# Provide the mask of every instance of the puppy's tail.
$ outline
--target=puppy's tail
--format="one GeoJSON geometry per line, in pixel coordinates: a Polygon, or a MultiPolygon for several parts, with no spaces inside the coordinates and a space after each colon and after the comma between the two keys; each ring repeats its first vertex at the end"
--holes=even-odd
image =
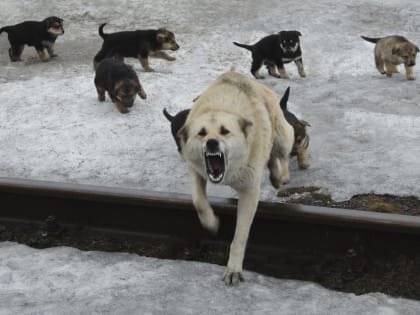
{"type": "Polygon", "coordinates": [[[233,42],[233,44],[239,47],[244,48],[248,50],[252,51],[253,47],[252,45],[248,45],[235,42],[233,42]]]}
{"type": "Polygon", "coordinates": [[[168,121],[172,122],[174,118],[174,116],[170,115],[167,111],[165,107],[163,110],[163,114],[164,114],[168,121]]]}
{"type": "Polygon", "coordinates": [[[373,43],[377,43],[381,38],[373,38],[362,36],[361,37],[361,38],[369,42],[373,43]]]}
{"type": "Polygon", "coordinates": [[[108,35],[103,32],[103,30],[104,26],[108,23],[104,23],[100,25],[98,31],[99,34],[104,40],[108,35]]]}
{"type": "Polygon", "coordinates": [[[0,34],[3,32],[8,32],[9,27],[5,26],[7,27],[4,27],[0,28],[0,34]]]}
{"type": "Polygon", "coordinates": [[[290,87],[288,87],[285,92],[280,101],[280,106],[283,111],[286,111],[287,109],[287,104],[289,96],[290,91],[290,87]]]}

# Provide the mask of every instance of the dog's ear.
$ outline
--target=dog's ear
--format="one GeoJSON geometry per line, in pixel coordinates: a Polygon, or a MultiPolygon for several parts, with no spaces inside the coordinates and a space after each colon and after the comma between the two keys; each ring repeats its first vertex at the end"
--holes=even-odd
{"type": "Polygon", "coordinates": [[[396,47],[392,49],[392,54],[395,55],[400,53],[401,51],[400,47],[396,47]]]}
{"type": "Polygon", "coordinates": [[[302,35],[299,31],[295,31],[296,35],[298,36],[302,36],[302,35]]]}
{"type": "Polygon", "coordinates": [[[420,52],[420,51],[417,45],[416,47],[416,51],[419,52],[420,52]]]}
{"type": "Polygon", "coordinates": [[[181,142],[183,147],[183,145],[185,145],[188,139],[188,127],[184,124],[185,125],[181,127],[177,133],[177,137],[181,142]]]}
{"type": "Polygon", "coordinates": [[[253,124],[252,122],[242,117],[238,119],[238,122],[241,129],[245,136],[246,137],[247,137],[251,128],[253,124]]]}
{"type": "Polygon", "coordinates": [[[158,42],[163,42],[165,38],[165,35],[161,33],[159,33],[158,32],[157,37],[158,42]]]}
{"type": "Polygon", "coordinates": [[[299,123],[305,127],[307,126],[310,127],[311,126],[307,121],[303,120],[299,120],[299,123]]]}

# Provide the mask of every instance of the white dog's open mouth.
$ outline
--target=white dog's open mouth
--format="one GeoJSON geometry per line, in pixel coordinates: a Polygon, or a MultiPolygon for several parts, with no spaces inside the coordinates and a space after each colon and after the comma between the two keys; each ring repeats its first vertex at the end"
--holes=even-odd
{"type": "Polygon", "coordinates": [[[205,163],[206,170],[209,180],[214,183],[218,183],[222,182],[225,174],[226,166],[225,152],[223,143],[216,140],[211,139],[204,144],[203,148],[203,152],[205,163]]]}

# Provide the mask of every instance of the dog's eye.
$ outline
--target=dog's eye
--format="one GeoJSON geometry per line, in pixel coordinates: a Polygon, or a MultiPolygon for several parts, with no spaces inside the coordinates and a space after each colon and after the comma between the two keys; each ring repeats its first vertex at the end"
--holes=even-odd
{"type": "Polygon", "coordinates": [[[230,133],[230,131],[223,126],[221,126],[220,130],[220,134],[222,135],[226,135],[230,133]]]}
{"type": "Polygon", "coordinates": [[[198,135],[202,137],[206,136],[207,134],[207,133],[205,129],[206,128],[202,128],[199,132],[198,135]]]}

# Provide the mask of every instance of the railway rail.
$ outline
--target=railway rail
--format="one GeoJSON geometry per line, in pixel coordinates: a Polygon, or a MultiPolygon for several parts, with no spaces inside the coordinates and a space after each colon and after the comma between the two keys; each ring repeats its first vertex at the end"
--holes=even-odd
{"type": "MultiPolygon", "coordinates": [[[[215,237],[202,229],[192,204],[190,195],[144,191],[132,189],[6,178],[0,178],[0,241],[16,241],[39,247],[66,245],[92,250],[110,250],[127,251],[156,257],[197,260],[222,264],[226,263],[228,247],[233,235],[236,213],[236,199],[209,198],[221,222],[220,232],[215,237]]],[[[250,235],[244,265],[245,269],[281,278],[315,281],[329,288],[360,294],[377,291],[396,296],[420,299],[420,217],[353,210],[280,203],[260,202],[250,235]]]]}

